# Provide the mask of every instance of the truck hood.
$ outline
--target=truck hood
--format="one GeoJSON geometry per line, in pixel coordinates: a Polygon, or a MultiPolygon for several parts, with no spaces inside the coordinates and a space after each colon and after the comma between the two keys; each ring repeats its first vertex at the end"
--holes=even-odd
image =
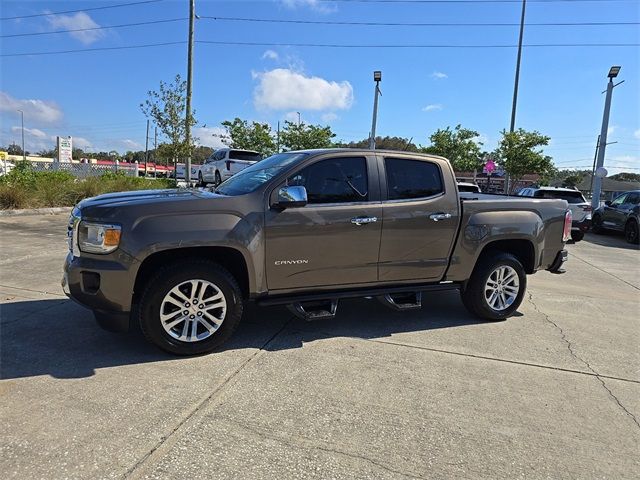
{"type": "Polygon", "coordinates": [[[132,205],[133,204],[138,205],[156,203],[164,203],[168,201],[183,201],[196,200],[219,197],[219,195],[203,190],[182,188],[182,189],[149,190],[131,191],[105,194],[85,199],[78,204],[78,208],[83,209],[98,207],[115,207],[132,205]]]}

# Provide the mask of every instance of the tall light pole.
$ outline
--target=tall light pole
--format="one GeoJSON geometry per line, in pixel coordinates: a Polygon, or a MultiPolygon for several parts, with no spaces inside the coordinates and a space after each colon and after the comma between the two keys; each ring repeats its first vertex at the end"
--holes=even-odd
{"type": "Polygon", "coordinates": [[[371,150],[375,150],[376,122],[377,123],[378,97],[381,93],[379,86],[380,81],[382,76],[381,71],[374,71],[374,78],[375,84],[374,99],[373,112],[371,133],[370,136],[369,147],[371,150]]]}
{"type": "Polygon", "coordinates": [[[191,111],[192,81],[193,59],[194,33],[195,0],[190,0],[189,30],[188,49],[187,82],[185,125],[185,129],[187,152],[187,156],[185,166],[185,179],[188,185],[190,185],[191,179],[191,139],[190,135],[191,129],[191,111]]]}
{"type": "Polygon", "coordinates": [[[21,113],[21,128],[22,142],[23,160],[26,161],[25,141],[24,132],[24,112],[21,110],[16,110],[21,113]]]}
{"type": "MultiPolygon", "coordinates": [[[[526,0],[523,0],[522,5],[521,17],[518,46],[516,67],[512,105],[510,124],[510,132],[515,131],[515,123],[518,92],[522,51],[526,6],[526,0]]],[[[508,174],[505,177],[505,193],[509,194],[509,182],[510,180],[508,174]]]]}
{"type": "MultiPolygon", "coordinates": [[[[609,81],[607,85],[604,110],[598,149],[596,166],[595,171],[597,172],[599,168],[603,167],[607,142],[607,137],[610,111],[613,88],[624,82],[622,81],[616,84],[613,83],[613,79],[617,77],[621,68],[620,66],[612,66],[608,74],[609,81]]],[[[593,191],[591,203],[594,210],[598,208],[600,199],[602,183],[601,177],[596,176],[593,183],[593,191]]]]}
{"type": "Polygon", "coordinates": [[[298,127],[300,127],[301,121],[301,116],[300,112],[295,112],[297,113],[298,121],[298,127]]]}

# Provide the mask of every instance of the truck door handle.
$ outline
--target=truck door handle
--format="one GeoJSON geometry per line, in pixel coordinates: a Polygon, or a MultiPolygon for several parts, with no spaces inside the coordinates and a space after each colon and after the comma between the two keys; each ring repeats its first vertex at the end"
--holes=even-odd
{"type": "Polygon", "coordinates": [[[453,216],[449,213],[434,213],[430,215],[429,214],[429,218],[434,221],[437,222],[441,220],[444,220],[449,219],[453,216]]]}
{"type": "Polygon", "coordinates": [[[377,217],[356,217],[351,219],[351,223],[357,225],[361,225],[366,224],[373,223],[377,222],[377,217]]]}

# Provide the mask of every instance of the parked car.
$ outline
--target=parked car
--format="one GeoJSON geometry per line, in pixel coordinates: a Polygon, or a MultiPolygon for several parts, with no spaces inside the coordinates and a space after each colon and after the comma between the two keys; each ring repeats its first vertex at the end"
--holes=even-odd
{"type": "Polygon", "coordinates": [[[536,198],[553,199],[561,199],[567,201],[571,210],[573,220],[572,224],[571,237],[573,241],[577,242],[583,240],[585,232],[590,228],[592,217],[592,208],[590,204],[584,197],[581,192],[576,189],[556,187],[533,187],[520,190],[516,195],[536,198]]]}
{"type": "Polygon", "coordinates": [[[247,150],[243,150],[227,148],[223,148],[215,151],[205,162],[201,167],[198,176],[199,184],[202,185],[212,183],[217,186],[225,180],[236,174],[251,165],[261,160],[262,156],[258,152],[247,150]]]}
{"type": "MultiPolygon", "coordinates": [[[[178,163],[175,171],[173,176],[176,180],[181,179],[186,179],[185,171],[186,173],[186,165],[183,163],[178,163]]],[[[190,171],[191,173],[190,178],[194,181],[200,178],[200,172],[201,166],[192,164],[190,171]]],[[[141,172],[144,174],[144,171],[141,172]]]]}
{"type": "Polygon", "coordinates": [[[637,245],[640,241],[639,229],[640,219],[640,190],[636,190],[623,193],[617,197],[612,201],[608,201],[594,212],[593,217],[592,229],[594,233],[602,233],[608,230],[624,232],[627,242],[637,245]]]}
{"type": "Polygon", "coordinates": [[[457,182],[458,191],[461,193],[465,192],[466,193],[481,193],[481,190],[479,186],[473,183],[463,182],[457,182]]]}
{"type": "Polygon", "coordinates": [[[215,190],[189,189],[111,193],[83,200],[73,210],[69,223],[69,250],[65,263],[62,284],[66,294],[92,310],[99,323],[108,329],[127,330],[133,322],[139,324],[147,339],[166,351],[181,355],[209,352],[227,340],[237,328],[249,300],[261,305],[287,305],[294,314],[308,321],[334,318],[340,298],[374,296],[387,306],[399,310],[420,309],[423,291],[459,290],[465,307],[479,318],[494,321],[511,317],[524,298],[528,274],[544,269],[560,274],[568,253],[563,246],[570,236],[572,214],[564,200],[541,200],[483,195],[467,199],[458,195],[453,169],[445,158],[404,152],[356,149],[329,149],[281,153],[256,163],[230,178],[215,190]]]}

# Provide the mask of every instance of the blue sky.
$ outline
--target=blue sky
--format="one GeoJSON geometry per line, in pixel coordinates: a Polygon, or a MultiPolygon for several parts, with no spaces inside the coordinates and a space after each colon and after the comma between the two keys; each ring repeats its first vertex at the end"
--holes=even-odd
{"type": "MultiPolygon", "coordinates": [[[[237,117],[275,123],[279,120],[296,119],[298,110],[306,123],[329,124],[342,141],[365,139],[370,129],[373,94],[372,70],[383,70],[377,134],[412,137],[415,143],[428,144],[428,137],[435,129],[459,124],[479,131],[487,149],[494,149],[500,130],[509,126],[516,48],[330,48],[291,46],[245,46],[196,43],[193,102],[201,126],[195,131],[204,145],[219,145],[220,121],[237,117]]],[[[26,148],[33,151],[52,146],[52,135],[73,135],[77,145],[96,150],[124,150],[144,148],[146,120],[139,107],[149,89],[157,89],[160,80],[169,80],[177,73],[186,74],[186,44],[170,46],[48,55],[6,56],[1,57],[0,143],[20,142],[18,109],[25,110],[26,148]]],[[[553,139],[546,151],[560,168],[590,166],[596,141],[600,128],[608,68],[615,64],[623,67],[618,80],[626,80],[614,92],[609,141],[619,142],[608,147],[606,163],[612,174],[624,170],[640,172],[640,47],[528,47],[524,49],[516,126],[548,134],[553,139]]],[[[232,1],[195,0],[198,16],[317,21],[416,23],[519,23],[521,5],[517,2],[397,2],[294,0],[232,1]]],[[[234,21],[205,18],[196,21],[196,41],[362,45],[517,45],[518,26],[344,26],[234,21]]],[[[528,1],[524,44],[640,44],[640,25],[572,26],[537,26],[533,23],[640,22],[639,0],[528,1]]],[[[169,0],[117,8],[95,9],[136,0],[85,1],[2,1],[1,18],[86,9],[81,12],[0,21],[2,36],[182,18],[188,16],[188,0],[169,0]]],[[[187,40],[187,20],[164,23],[70,33],[2,38],[2,54],[105,48],[187,40]]]]}

